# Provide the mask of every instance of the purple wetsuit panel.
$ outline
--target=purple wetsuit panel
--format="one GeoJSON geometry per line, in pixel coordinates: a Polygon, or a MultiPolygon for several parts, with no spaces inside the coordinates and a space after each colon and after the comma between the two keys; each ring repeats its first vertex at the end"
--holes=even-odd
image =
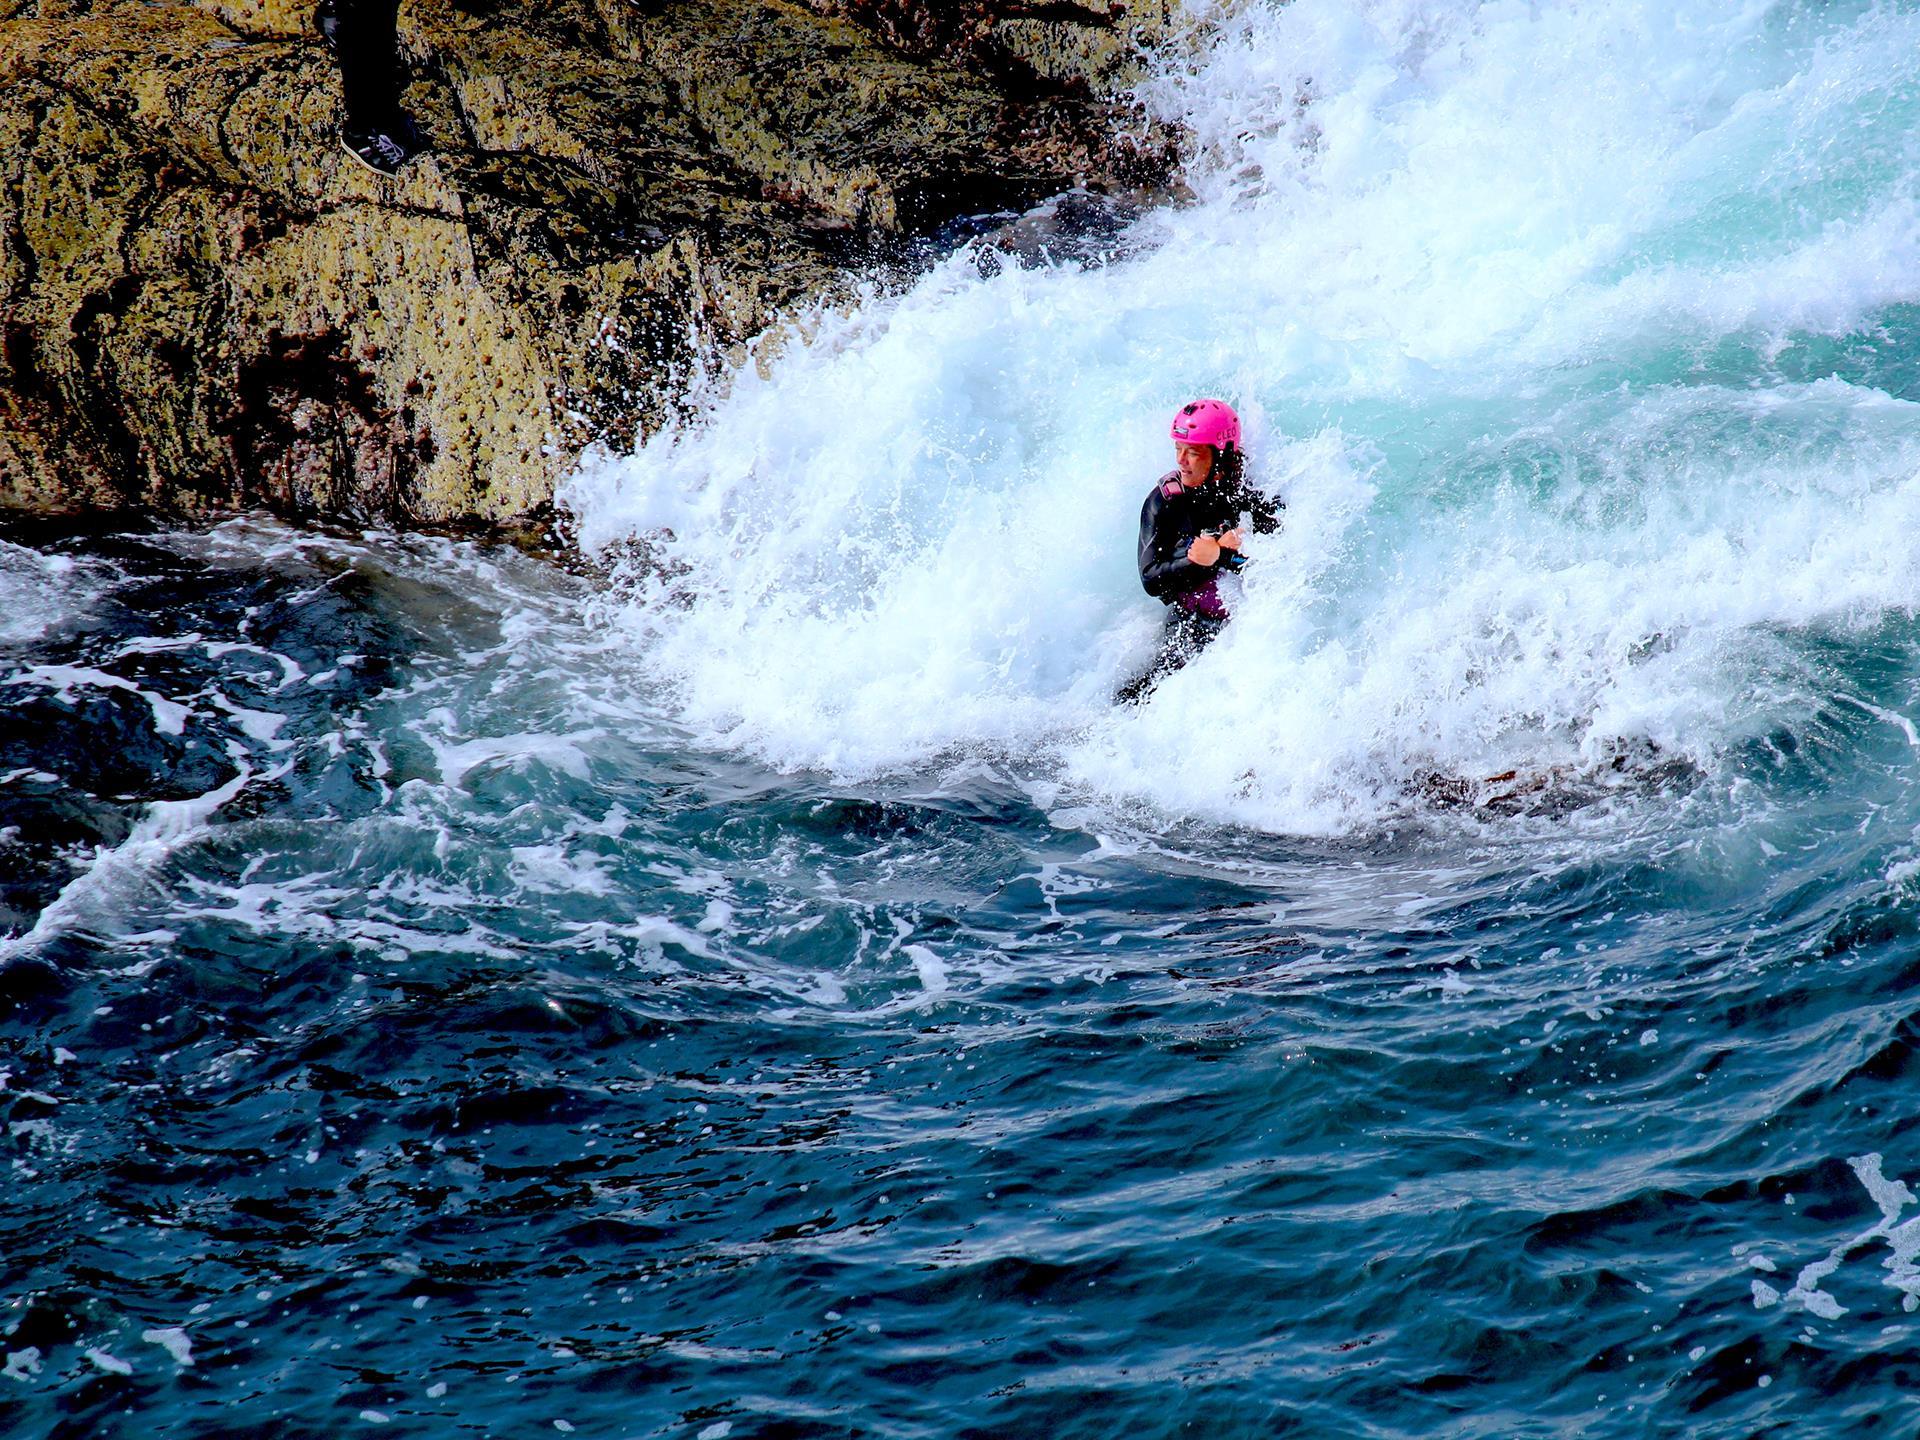
{"type": "Polygon", "coordinates": [[[1219,594],[1216,581],[1210,579],[1205,585],[1197,589],[1180,593],[1173,597],[1173,603],[1188,614],[1215,620],[1226,620],[1228,612],[1219,594]]]}

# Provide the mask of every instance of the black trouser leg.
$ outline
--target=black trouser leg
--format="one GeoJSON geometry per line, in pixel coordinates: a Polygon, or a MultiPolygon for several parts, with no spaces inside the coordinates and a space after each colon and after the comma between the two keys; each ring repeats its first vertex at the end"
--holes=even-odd
{"type": "Polygon", "coordinates": [[[384,130],[393,124],[398,113],[403,74],[398,55],[397,28],[398,0],[334,0],[336,53],[341,73],[346,129],[363,133],[384,130]]]}
{"type": "Polygon", "coordinates": [[[1226,623],[1225,618],[1212,618],[1190,614],[1176,608],[1169,608],[1158,657],[1150,670],[1121,689],[1115,696],[1117,703],[1130,704],[1143,699],[1162,679],[1186,665],[1220,634],[1226,623]]]}
{"type": "Polygon", "coordinates": [[[1220,634],[1226,623],[1225,617],[1213,618],[1176,610],[1169,614],[1163,639],[1162,654],[1165,674],[1181,668],[1195,657],[1220,634]]]}

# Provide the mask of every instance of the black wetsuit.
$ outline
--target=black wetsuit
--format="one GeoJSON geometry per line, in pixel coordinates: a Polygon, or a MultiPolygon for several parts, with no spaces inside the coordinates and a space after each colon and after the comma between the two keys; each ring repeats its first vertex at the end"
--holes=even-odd
{"type": "Polygon", "coordinates": [[[1280,528],[1280,503],[1239,481],[1210,481],[1191,489],[1181,485],[1176,471],[1158,481],[1144,502],[1140,520],[1138,564],[1142,587],[1169,607],[1166,633],[1156,666],[1121,692],[1121,700],[1137,699],[1166,674],[1181,667],[1217,635],[1229,616],[1215,583],[1221,570],[1236,568],[1239,562],[1226,551],[1218,564],[1204,567],[1185,558],[1192,541],[1203,533],[1217,535],[1237,527],[1243,514],[1250,516],[1254,533],[1267,534],[1280,528]]]}

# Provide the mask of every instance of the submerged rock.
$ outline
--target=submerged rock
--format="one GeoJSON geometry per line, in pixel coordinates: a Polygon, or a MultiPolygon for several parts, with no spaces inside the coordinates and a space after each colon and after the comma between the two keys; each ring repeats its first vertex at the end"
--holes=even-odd
{"type": "Polygon", "coordinates": [[[1022,208],[1073,185],[1124,186],[1165,168],[1165,149],[1117,149],[1112,104],[1096,97],[1125,74],[1129,11],[1108,5],[747,0],[416,0],[400,18],[412,78],[406,99],[434,148],[393,180],[366,173],[338,148],[339,79],[311,29],[312,5],[273,0],[165,4],[0,2],[0,507],[46,512],[143,508],[192,513],[260,506],[294,517],[508,528],[537,519],[586,443],[625,444],[671,415],[696,371],[867,267],[911,258],[914,243],[967,213],[1022,208]]]}

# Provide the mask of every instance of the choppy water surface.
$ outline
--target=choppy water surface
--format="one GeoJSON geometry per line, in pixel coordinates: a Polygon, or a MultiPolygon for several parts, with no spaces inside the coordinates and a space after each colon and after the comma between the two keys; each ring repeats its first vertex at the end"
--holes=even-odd
{"type": "Polygon", "coordinates": [[[5,532],[0,568],[0,1431],[25,1436],[1381,1436],[1912,1434],[1920,1366],[1920,792],[1920,152],[1920,18],[1901,6],[1296,4],[1236,12],[1148,97],[1195,132],[1194,205],[1145,217],[1106,264],[1019,264],[971,250],[704,395],[704,421],[584,471],[568,499],[612,573],[584,579],[508,551],[237,522],[197,531],[5,532]],[[1228,635],[1134,712],[1107,698],[1151,654],[1156,617],[1131,577],[1131,529],[1173,405],[1199,391],[1239,401],[1290,524],[1255,554],[1228,635]]]}

